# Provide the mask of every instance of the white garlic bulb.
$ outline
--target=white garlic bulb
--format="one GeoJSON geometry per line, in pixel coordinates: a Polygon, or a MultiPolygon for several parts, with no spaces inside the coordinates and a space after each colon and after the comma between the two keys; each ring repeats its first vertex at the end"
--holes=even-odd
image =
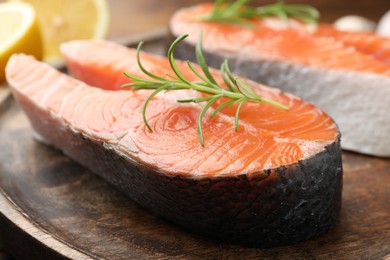
{"type": "Polygon", "coordinates": [[[336,20],[333,24],[336,28],[343,31],[364,32],[373,32],[375,31],[376,23],[364,17],[355,15],[349,15],[340,18],[336,20]]]}
{"type": "Polygon", "coordinates": [[[376,31],[377,34],[381,36],[388,37],[390,38],[390,9],[389,11],[385,13],[379,21],[378,24],[376,31]]]}

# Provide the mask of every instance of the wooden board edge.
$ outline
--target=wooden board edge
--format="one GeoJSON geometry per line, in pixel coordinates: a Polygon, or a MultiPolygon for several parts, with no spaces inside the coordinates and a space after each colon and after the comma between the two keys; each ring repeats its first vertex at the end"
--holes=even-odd
{"type": "Polygon", "coordinates": [[[7,84],[5,83],[0,83],[0,109],[9,101],[11,96],[11,92],[7,84]]]}
{"type": "Polygon", "coordinates": [[[34,224],[16,205],[0,189],[0,225],[2,228],[2,241],[4,246],[10,254],[18,259],[92,259],[96,257],[89,256],[73,248],[50,235],[41,228],[34,224]]]}

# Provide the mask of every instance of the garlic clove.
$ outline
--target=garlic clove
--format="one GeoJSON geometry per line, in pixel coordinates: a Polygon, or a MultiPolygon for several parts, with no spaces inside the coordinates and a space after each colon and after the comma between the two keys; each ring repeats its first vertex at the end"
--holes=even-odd
{"type": "Polygon", "coordinates": [[[377,34],[381,36],[388,37],[390,38],[390,10],[386,12],[379,21],[378,24],[376,31],[377,34]]]}
{"type": "Polygon", "coordinates": [[[374,32],[376,27],[376,23],[364,17],[356,15],[349,15],[340,18],[336,20],[333,24],[336,28],[342,31],[365,32],[374,32]]]}

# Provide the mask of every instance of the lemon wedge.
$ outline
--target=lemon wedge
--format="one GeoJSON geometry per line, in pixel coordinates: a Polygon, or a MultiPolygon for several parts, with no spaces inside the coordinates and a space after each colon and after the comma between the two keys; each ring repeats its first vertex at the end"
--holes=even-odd
{"type": "MultiPolygon", "coordinates": [[[[107,34],[109,22],[109,8],[106,0],[22,0],[22,2],[26,2],[30,4],[35,8],[43,38],[44,48],[44,60],[54,65],[62,63],[62,57],[60,53],[59,47],[62,42],[78,39],[93,39],[104,38],[107,34]]],[[[8,0],[13,2],[18,0],[8,0]]]]}
{"type": "Polygon", "coordinates": [[[39,59],[42,57],[42,42],[36,15],[34,9],[29,4],[21,3],[0,3],[0,82],[5,81],[5,66],[10,56],[14,53],[24,53],[33,55],[39,59]]]}

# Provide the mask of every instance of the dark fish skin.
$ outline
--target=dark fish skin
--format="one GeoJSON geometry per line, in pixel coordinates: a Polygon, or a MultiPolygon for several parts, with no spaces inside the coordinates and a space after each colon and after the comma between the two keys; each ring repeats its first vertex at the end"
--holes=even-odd
{"type": "Polygon", "coordinates": [[[340,143],[340,135],[320,153],[291,165],[265,170],[249,175],[243,174],[233,177],[211,177],[199,179],[168,176],[162,172],[141,164],[111,145],[95,139],[83,133],[74,131],[69,125],[51,116],[49,112],[34,105],[27,97],[14,92],[15,97],[28,116],[35,131],[49,144],[61,150],[65,154],[103,178],[136,202],[156,215],[196,233],[229,242],[259,247],[268,247],[289,244],[310,239],[325,233],[337,223],[340,213],[342,190],[342,163],[340,143]]]}

